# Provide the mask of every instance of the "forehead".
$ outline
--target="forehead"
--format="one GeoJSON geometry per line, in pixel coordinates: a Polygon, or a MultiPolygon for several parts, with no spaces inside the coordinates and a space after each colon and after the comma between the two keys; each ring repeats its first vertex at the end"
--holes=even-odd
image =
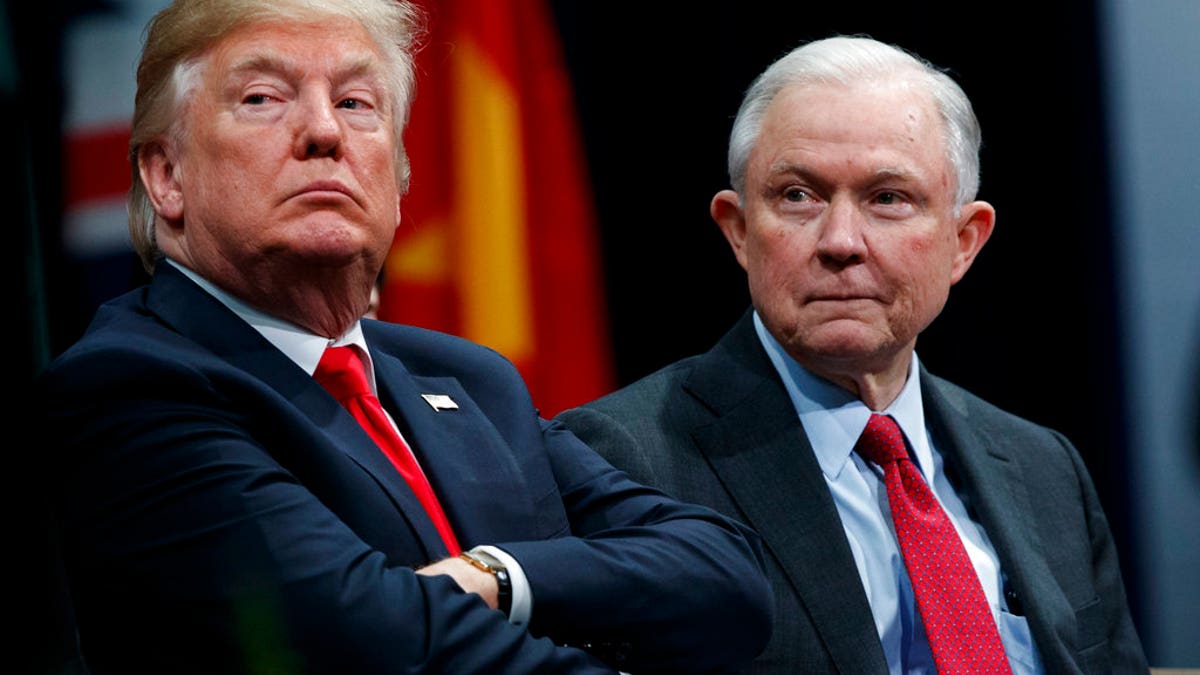
{"type": "Polygon", "coordinates": [[[805,164],[836,159],[845,162],[877,165],[873,169],[886,169],[892,165],[907,171],[939,175],[949,170],[942,122],[932,97],[925,91],[904,81],[890,82],[885,81],[853,85],[827,84],[784,87],[767,108],[759,138],[751,154],[751,164],[763,169],[782,161],[801,161],[805,164]]]}
{"type": "Polygon", "coordinates": [[[330,17],[320,19],[259,21],[237,27],[218,40],[205,55],[209,66],[206,70],[218,81],[243,72],[268,70],[303,76],[314,74],[342,75],[351,74],[382,74],[383,56],[365,28],[358,22],[346,17],[330,17]]]}

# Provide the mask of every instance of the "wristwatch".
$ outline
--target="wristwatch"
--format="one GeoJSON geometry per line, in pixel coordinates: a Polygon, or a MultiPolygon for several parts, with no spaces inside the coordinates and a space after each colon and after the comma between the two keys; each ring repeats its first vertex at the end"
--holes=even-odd
{"type": "Polygon", "coordinates": [[[498,586],[498,607],[505,615],[509,616],[512,603],[512,588],[511,579],[504,563],[494,556],[482,550],[474,549],[469,551],[463,551],[459,556],[474,567],[495,576],[498,586]]]}

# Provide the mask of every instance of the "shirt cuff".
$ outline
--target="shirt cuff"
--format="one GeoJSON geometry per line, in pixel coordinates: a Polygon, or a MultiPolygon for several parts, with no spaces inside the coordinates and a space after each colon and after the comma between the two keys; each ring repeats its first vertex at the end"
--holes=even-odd
{"type": "Polygon", "coordinates": [[[518,562],[511,556],[496,546],[476,546],[475,550],[480,550],[492,555],[502,562],[508,571],[512,588],[512,602],[509,614],[510,623],[520,626],[526,626],[531,618],[532,608],[532,593],[525,575],[518,562]]]}

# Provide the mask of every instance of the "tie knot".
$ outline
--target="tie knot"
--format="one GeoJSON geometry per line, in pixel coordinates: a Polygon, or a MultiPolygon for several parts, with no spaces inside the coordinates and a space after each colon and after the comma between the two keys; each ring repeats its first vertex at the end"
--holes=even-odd
{"type": "Polygon", "coordinates": [[[892,417],[880,414],[872,414],[868,423],[854,448],[861,456],[874,463],[881,466],[887,463],[908,457],[903,434],[898,425],[892,417]]]}
{"type": "Polygon", "coordinates": [[[369,381],[362,362],[353,347],[330,347],[325,350],[314,374],[315,379],[340,402],[352,397],[370,393],[369,381]]]}

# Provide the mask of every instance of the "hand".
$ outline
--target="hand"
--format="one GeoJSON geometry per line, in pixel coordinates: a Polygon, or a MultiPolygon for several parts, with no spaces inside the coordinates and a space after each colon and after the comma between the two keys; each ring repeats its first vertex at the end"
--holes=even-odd
{"type": "Polygon", "coordinates": [[[444,559],[416,570],[417,574],[428,576],[441,575],[447,575],[454,579],[465,592],[474,593],[480,596],[491,609],[498,609],[498,583],[493,575],[477,568],[458,557],[444,559]]]}

